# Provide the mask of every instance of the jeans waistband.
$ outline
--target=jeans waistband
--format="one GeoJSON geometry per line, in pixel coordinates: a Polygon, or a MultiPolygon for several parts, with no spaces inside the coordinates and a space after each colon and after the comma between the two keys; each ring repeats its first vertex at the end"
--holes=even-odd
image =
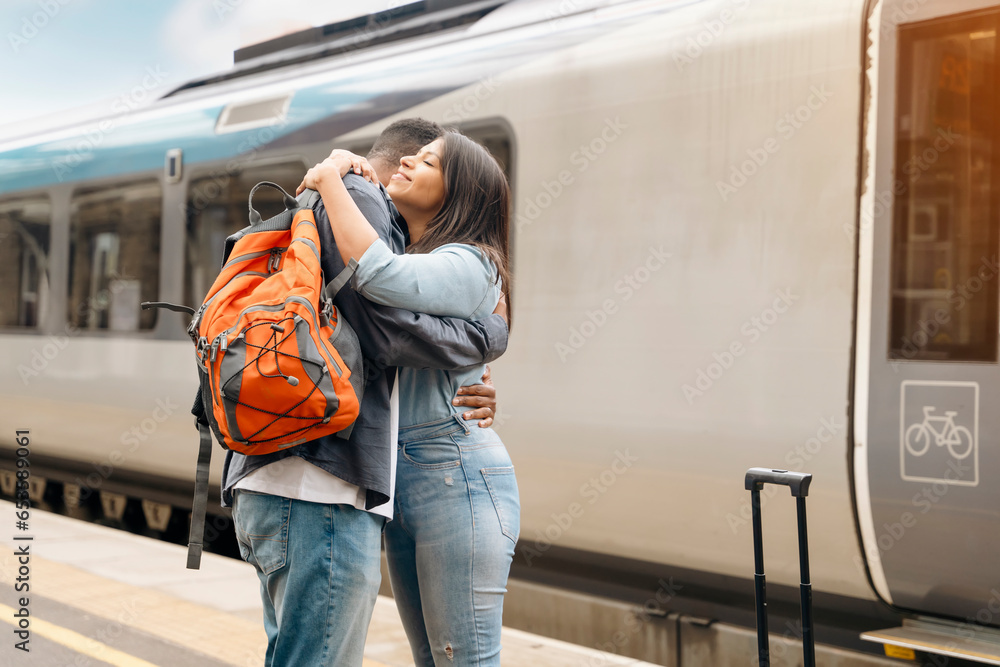
{"type": "Polygon", "coordinates": [[[470,428],[460,413],[456,413],[451,416],[434,421],[400,428],[398,434],[398,442],[402,444],[419,441],[460,431],[469,434],[470,428]]]}

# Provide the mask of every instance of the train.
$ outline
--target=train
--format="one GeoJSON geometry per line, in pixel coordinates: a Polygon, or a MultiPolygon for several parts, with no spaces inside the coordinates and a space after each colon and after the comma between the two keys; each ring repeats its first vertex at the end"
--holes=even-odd
{"type": "MultiPolygon", "coordinates": [[[[161,535],[186,530],[198,444],[189,409],[197,379],[183,313],[141,311],[141,300],[199,304],[218,271],[224,238],[246,224],[246,197],[253,183],[269,179],[290,188],[334,146],[364,153],[387,123],[418,115],[458,129],[491,149],[510,177],[515,207],[512,243],[514,321],[507,352],[492,367],[500,408],[495,422],[517,468],[523,517],[504,616],[509,624],[665,665],[746,665],[755,661],[751,508],[743,474],[758,466],[813,473],[808,509],[812,586],[821,665],[1000,663],[1000,415],[988,408],[1000,395],[998,367],[1000,203],[998,0],[424,0],[239,49],[231,69],[149,94],[149,101],[0,141],[0,423],[0,490],[13,495],[16,429],[31,431],[31,494],[36,503],[161,535]]],[[[777,664],[796,664],[799,568],[794,505],[786,490],[767,486],[763,499],[765,553],[777,664]]],[[[209,521],[209,548],[226,551],[228,517],[216,503],[209,521]]],[[[222,456],[216,454],[211,475],[217,495],[222,456]]]]}

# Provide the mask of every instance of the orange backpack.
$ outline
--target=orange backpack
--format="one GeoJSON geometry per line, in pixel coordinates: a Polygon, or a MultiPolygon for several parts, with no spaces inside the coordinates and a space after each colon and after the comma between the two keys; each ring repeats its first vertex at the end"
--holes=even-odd
{"type": "MultiPolygon", "coordinates": [[[[190,325],[197,335],[196,342],[199,367],[208,380],[208,391],[202,397],[216,437],[224,447],[246,455],[267,454],[347,429],[358,416],[361,393],[350,383],[353,376],[361,377],[361,351],[355,334],[333,306],[332,298],[336,291],[324,292],[318,232],[311,207],[300,208],[297,201],[282,190],[288,210],[264,222],[250,204],[251,225],[227,240],[227,251],[222,270],[190,325]]],[[[254,187],[250,196],[261,186],[281,187],[265,181],[254,187]]]]}
{"type": "Polygon", "coordinates": [[[274,183],[261,182],[251,190],[249,198],[250,226],[227,238],[222,269],[199,310],[162,303],[144,303],[142,307],[164,307],[194,314],[187,331],[195,343],[201,386],[200,397],[207,426],[200,419],[201,439],[192,516],[188,568],[199,569],[212,439],[208,427],[223,447],[245,455],[269,454],[334,433],[347,437],[359,411],[364,379],[362,355],[356,334],[331,301],[352,275],[357,264],[353,261],[333,282],[326,286],[320,262],[320,240],[311,204],[319,198],[315,190],[302,193],[302,204],[274,183]],[[282,191],[287,211],[265,221],[252,206],[253,193],[264,185],[282,191]]]}

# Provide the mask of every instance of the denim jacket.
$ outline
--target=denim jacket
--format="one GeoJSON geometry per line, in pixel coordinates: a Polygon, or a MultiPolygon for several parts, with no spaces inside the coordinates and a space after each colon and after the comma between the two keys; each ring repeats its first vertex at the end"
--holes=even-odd
{"type": "MultiPolygon", "coordinates": [[[[467,244],[445,244],[426,254],[395,255],[383,241],[375,241],[361,258],[353,282],[353,287],[363,296],[386,306],[403,306],[427,314],[462,318],[473,322],[491,318],[502,292],[496,269],[490,260],[475,246],[467,244]]],[[[478,363],[470,368],[456,369],[400,369],[400,428],[419,425],[458,414],[462,410],[450,404],[459,387],[481,383],[483,364],[478,363]]]]}

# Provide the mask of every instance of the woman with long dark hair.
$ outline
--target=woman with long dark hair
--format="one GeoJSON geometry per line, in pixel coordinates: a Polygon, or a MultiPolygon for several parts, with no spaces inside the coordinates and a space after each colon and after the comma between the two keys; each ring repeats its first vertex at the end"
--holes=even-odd
{"type": "MultiPolygon", "coordinates": [[[[393,593],[418,666],[499,665],[503,596],[519,528],[519,499],[513,467],[501,440],[491,428],[473,428],[451,402],[460,386],[479,383],[483,367],[458,371],[399,369],[400,410],[394,520],[385,527],[385,542],[393,593]]],[[[340,150],[308,172],[299,189],[314,188],[321,194],[343,262],[358,261],[352,287],[374,302],[418,312],[476,320],[490,315],[502,300],[509,307],[509,261],[510,189],[503,171],[486,149],[459,133],[449,131],[413,156],[404,157],[386,188],[409,230],[410,243],[405,256],[394,255],[354,204],[341,179],[352,170],[378,182],[364,158],[340,150]]]]}

